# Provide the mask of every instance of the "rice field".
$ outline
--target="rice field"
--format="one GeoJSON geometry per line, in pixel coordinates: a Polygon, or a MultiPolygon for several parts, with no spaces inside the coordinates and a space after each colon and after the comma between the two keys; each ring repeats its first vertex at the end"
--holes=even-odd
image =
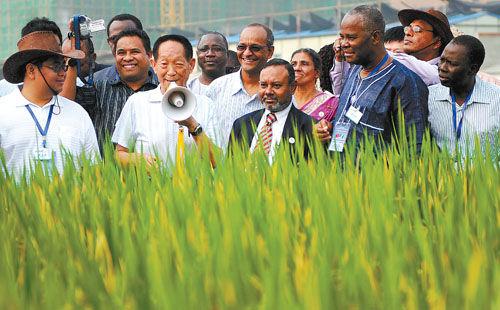
{"type": "MultiPolygon", "coordinates": [[[[110,157],[94,165],[82,159],[81,169],[68,164],[63,176],[46,177],[39,168],[28,179],[17,182],[10,176],[0,174],[0,309],[114,308],[225,309],[259,308],[272,309],[408,309],[435,308],[500,309],[500,176],[498,159],[479,153],[464,159],[441,152],[427,138],[418,157],[406,148],[391,148],[375,157],[371,151],[360,150],[356,158],[350,153],[343,159],[316,150],[313,160],[292,163],[286,150],[280,149],[271,167],[262,153],[254,156],[238,151],[231,157],[217,154],[218,167],[213,170],[205,158],[188,152],[183,166],[172,169],[165,165],[147,169],[144,165],[122,168],[110,157]]],[[[500,144],[490,146],[498,153],[500,144]]]]}

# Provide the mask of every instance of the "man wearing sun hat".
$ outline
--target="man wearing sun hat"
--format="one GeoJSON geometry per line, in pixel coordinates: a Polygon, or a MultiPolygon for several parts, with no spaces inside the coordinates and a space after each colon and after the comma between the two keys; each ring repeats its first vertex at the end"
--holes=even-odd
{"type": "Polygon", "coordinates": [[[67,67],[67,59],[83,59],[84,52],[73,50],[63,55],[61,48],[61,43],[57,35],[51,31],[35,31],[23,36],[18,43],[18,51],[9,57],[5,62],[3,68],[3,74],[6,80],[11,83],[23,83],[22,89],[17,88],[10,94],[0,98],[0,106],[2,110],[0,117],[0,150],[4,154],[7,171],[18,175],[24,171],[28,173],[33,166],[39,163],[50,173],[53,164],[60,174],[63,170],[64,155],[71,154],[76,159],[84,152],[87,157],[95,158],[99,153],[95,132],[88,114],[81,106],[74,102],[58,95],[62,88],[65,78],[67,67]]]}

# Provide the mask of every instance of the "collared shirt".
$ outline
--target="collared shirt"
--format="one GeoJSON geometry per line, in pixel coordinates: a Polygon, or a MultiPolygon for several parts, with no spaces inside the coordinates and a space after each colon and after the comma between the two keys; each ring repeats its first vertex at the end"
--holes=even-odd
{"type": "Polygon", "coordinates": [[[466,150],[473,152],[475,146],[474,141],[476,135],[478,136],[483,152],[486,143],[493,143],[495,138],[500,134],[500,87],[487,83],[476,77],[475,83],[471,97],[466,107],[457,105],[457,125],[463,113],[463,120],[461,136],[457,142],[456,137],[456,133],[453,126],[452,100],[450,94],[450,89],[440,84],[429,87],[429,120],[432,134],[440,148],[446,147],[450,152],[454,153],[458,145],[463,155],[467,155],[466,150]]]}
{"type": "MultiPolygon", "coordinates": [[[[127,101],[116,124],[116,128],[112,137],[113,142],[129,149],[129,151],[159,156],[163,160],[167,160],[175,161],[179,125],[164,115],[162,108],[162,100],[163,96],[159,86],[155,89],[137,93],[132,95],[127,101]]],[[[195,94],[197,103],[192,116],[205,128],[207,121],[208,110],[212,103],[207,97],[195,94]]],[[[193,147],[195,143],[192,137],[189,137],[187,128],[184,128],[184,139],[186,148],[193,147]]]]}
{"type": "Polygon", "coordinates": [[[4,79],[0,80],[0,97],[2,97],[9,94],[14,90],[17,88],[18,84],[13,84],[4,79]]]}
{"type": "Polygon", "coordinates": [[[224,150],[226,150],[228,145],[232,126],[236,119],[244,115],[262,108],[263,106],[257,93],[253,95],[249,95],[245,89],[241,77],[241,70],[224,76],[213,81],[210,85],[207,91],[207,95],[213,102],[210,112],[209,126],[214,136],[216,144],[224,150]]]}
{"type": "Polygon", "coordinates": [[[101,147],[107,134],[111,135],[114,131],[114,127],[123,107],[130,96],[135,93],[155,89],[158,84],[156,76],[150,67],[148,79],[142,87],[135,91],[129,87],[126,83],[122,81],[115,66],[99,71],[108,70],[107,80],[103,79],[94,81],[94,87],[86,88],[77,88],[77,100],[83,96],[87,96],[85,105],[81,103],[88,110],[89,105],[96,108],[90,113],[96,130],[98,140],[101,147]],[[108,69],[113,69],[115,71],[109,71],[108,69]]]}
{"type": "Polygon", "coordinates": [[[428,111],[427,105],[428,101],[428,88],[416,74],[394,59],[390,64],[375,74],[365,78],[360,78],[361,66],[353,66],[340,97],[339,106],[333,122],[334,126],[338,121],[352,123],[347,140],[353,139],[353,132],[356,131],[356,146],[363,140],[365,131],[374,138],[380,138],[386,143],[390,143],[393,136],[398,137],[397,132],[394,132],[394,127],[398,130],[398,113],[400,104],[404,118],[407,137],[410,142],[411,127],[414,126],[416,130],[416,147],[419,152],[427,123],[428,111]],[[351,122],[345,115],[352,103],[363,113],[358,125],[351,122]]]}
{"type": "Polygon", "coordinates": [[[42,147],[42,136],[37,128],[34,120],[25,106],[30,106],[41,127],[45,128],[50,107],[55,104],[51,122],[47,134],[47,148],[54,154],[55,164],[59,173],[63,173],[64,155],[62,148],[74,157],[76,163],[80,154],[84,154],[89,158],[99,157],[99,150],[94,128],[88,115],[82,107],[76,103],[58,95],[56,104],[55,95],[50,102],[42,107],[29,102],[18,89],[0,99],[0,107],[2,111],[0,115],[0,148],[4,153],[8,170],[18,176],[25,169],[29,172],[31,164],[35,163],[35,155],[42,147]]]}
{"type": "Polygon", "coordinates": [[[191,90],[193,93],[206,96],[207,88],[208,90],[209,85],[206,85],[200,82],[199,77],[200,76],[197,77],[192,79],[187,82],[187,88],[191,90]]]}
{"type": "MultiPolygon", "coordinates": [[[[270,150],[269,155],[269,160],[271,164],[275,153],[275,147],[280,144],[285,123],[291,108],[296,103],[292,102],[288,107],[281,111],[275,112],[276,120],[271,126],[272,130],[272,137],[270,150]]],[[[265,109],[257,128],[250,147],[250,152],[253,153],[258,143],[259,139],[259,134],[266,122],[267,115],[271,113],[268,109],[265,109]]]]}

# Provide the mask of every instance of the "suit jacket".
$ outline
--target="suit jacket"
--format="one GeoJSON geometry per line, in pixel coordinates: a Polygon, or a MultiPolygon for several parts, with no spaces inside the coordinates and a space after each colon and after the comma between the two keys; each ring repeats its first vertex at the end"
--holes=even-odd
{"type": "MultiPolygon", "coordinates": [[[[298,109],[291,103],[292,105],[284,125],[280,144],[289,144],[292,158],[296,160],[300,151],[304,156],[304,158],[308,158],[310,154],[309,143],[312,143],[313,133],[313,118],[298,109]],[[302,146],[302,150],[298,149],[299,145],[302,146]],[[298,136],[294,133],[296,129],[298,136]]],[[[245,115],[237,119],[233,124],[229,145],[230,150],[234,142],[242,143],[245,142],[250,149],[250,147],[259,123],[264,113],[265,109],[261,109],[245,115]]]]}

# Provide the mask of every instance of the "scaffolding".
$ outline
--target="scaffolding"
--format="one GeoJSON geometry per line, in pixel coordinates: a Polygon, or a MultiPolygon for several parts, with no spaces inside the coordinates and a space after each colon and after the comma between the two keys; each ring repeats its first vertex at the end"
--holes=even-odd
{"type": "MultiPolygon", "coordinates": [[[[63,33],[67,32],[67,21],[75,14],[84,14],[93,19],[103,18],[107,23],[112,16],[122,13],[131,13],[139,18],[153,41],[159,36],[165,33],[179,33],[196,40],[206,30],[216,30],[227,35],[237,34],[245,24],[256,22],[268,23],[272,27],[286,25],[301,31],[301,25],[307,25],[311,12],[325,20],[336,20],[345,11],[356,5],[368,2],[359,0],[311,0],[307,1],[291,0],[255,0],[251,1],[241,0],[153,0],[149,1],[127,0],[0,0],[1,27],[2,39],[0,43],[0,62],[16,50],[16,44],[19,39],[22,28],[31,18],[45,16],[54,21],[60,26],[63,33]]],[[[109,52],[103,32],[95,36],[94,42],[97,52],[109,52]]]]}

